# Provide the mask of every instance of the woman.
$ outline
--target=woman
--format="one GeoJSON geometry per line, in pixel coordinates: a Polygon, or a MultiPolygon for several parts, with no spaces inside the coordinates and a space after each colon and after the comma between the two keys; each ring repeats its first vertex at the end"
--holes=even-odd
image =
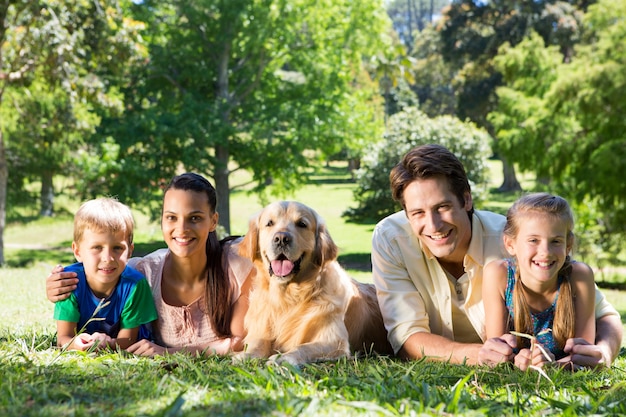
{"type": "MultiPolygon", "coordinates": [[[[151,356],[182,351],[193,353],[207,352],[221,355],[242,349],[245,332],[243,322],[248,306],[248,297],[253,275],[255,271],[251,262],[237,254],[237,240],[218,241],[216,231],[219,216],[216,210],[216,190],[203,176],[187,172],[172,179],[164,194],[161,224],[163,235],[168,248],[158,250],[142,258],[132,258],[128,264],[143,273],[149,281],[159,317],[154,324],[155,343],[143,340],[129,347],[127,351],[138,355],[151,356]]],[[[60,272],[56,268],[47,279],[47,296],[52,301],[66,298],[75,287],[76,280],[73,273],[60,272]]]]}

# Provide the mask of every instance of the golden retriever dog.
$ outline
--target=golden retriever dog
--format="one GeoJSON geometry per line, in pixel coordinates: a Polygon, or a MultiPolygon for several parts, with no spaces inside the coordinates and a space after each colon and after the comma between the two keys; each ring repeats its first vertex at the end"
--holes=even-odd
{"type": "Polygon", "coordinates": [[[296,366],[305,363],[349,357],[352,352],[375,351],[382,354],[392,354],[373,285],[361,283],[351,278],[337,261],[338,248],[332,239],[322,218],[311,208],[298,202],[280,201],[268,205],[249,221],[249,230],[238,247],[240,254],[252,260],[257,270],[250,296],[250,304],[245,320],[247,335],[244,341],[245,350],[235,355],[235,360],[250,358],[269,358],[271,363],[288,363],[296,366]]]}

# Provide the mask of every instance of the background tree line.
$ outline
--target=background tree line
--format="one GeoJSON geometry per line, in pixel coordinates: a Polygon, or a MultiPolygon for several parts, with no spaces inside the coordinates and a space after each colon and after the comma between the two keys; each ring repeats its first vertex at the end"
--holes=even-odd
{"type": "Polygon", "coordinates": [[[53,215],[55,193],[70,193],[81,199],[109,193],[140,209],[158,211],[161,184],[183,169],[200,172],[212,178],[218,191],[222,224],[229,231],[229,176],[240,168],[253,174],[253,191],[263,198],[286,194],[304,182],[311,168],[336,155],[363,166],[357,173],[357,208],[347,215],[355,219],[376,219],[396,208],[388,195],[388,167],[409,145],[436,141],[454,149],[468,166],[477,188],[484,184],[484,158],[493,154],[503,160],[503,191],[521,190],[514,168],[536,175],[539,186],[570,198],[585,230],[586,247],[617,256],[626,226],[626,184],[621,177],[626,146],[624,78],[626,0],[574,1],[472,1],[396,0],[384,4],[377,0],[258,0],[114,1],[2,0],[0,8],[0,264],[3,260],[2,234],[7,212],[38,204],[41,215],[53,215]],[[65,176],[72,188],[54,189],[54,176],[65,176]],[[41,184],[37,194],[26,192],[30,184],[41,184]]]}

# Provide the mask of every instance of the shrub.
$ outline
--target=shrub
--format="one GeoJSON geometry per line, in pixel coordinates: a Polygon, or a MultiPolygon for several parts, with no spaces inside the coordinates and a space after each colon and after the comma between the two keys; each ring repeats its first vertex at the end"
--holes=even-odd
{"type": "Polygon", "coordinates": [[[353,195],[358,206],[345,212],[344,216],[353,221],[376,221],[402,208],[392,199],[389,183],[389,174],[391,170],[411,148],[423,144],[436,143],[446,147],[460,159],[466,170],[472,186],[474,199],[478,201],[486,189],[487,167],[486,163],[491,153],[488,134],[474,125],[449,116],[430,118],[415,107],[410,107],[390,117],[384,139],[374,144],[365,152],[360,169],[356,173],[357,186],[353,195]]]}

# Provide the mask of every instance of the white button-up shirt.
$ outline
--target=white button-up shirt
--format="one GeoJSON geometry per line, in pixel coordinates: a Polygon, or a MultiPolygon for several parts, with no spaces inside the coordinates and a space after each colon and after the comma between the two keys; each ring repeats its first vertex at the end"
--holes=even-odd
{"type": "MultiPolygon", "coordinates": [[[[460,286],[450,285],[449,276],[429,250],[422,246],[414,234],[404,211],[400,211],[380,221],[374,229],[372,244],[372,259],[373,279],[389,340],[396,354],[411,335],[418,332],[426,332],[440,335],[454,341],[468,343],[479,343],[485,339],[484,323],[485,317],[482,299],[482,278],[483,268],[487,263],[507,256],[502,241],[502,232],[505,222],[505,216],[486,211],[475,211],[472,220],[472,236],[467,254],[464,259],[465,274],[458,279],[460,286]],[[467,328],[468,322],[474,330],[467,328]]],[[[596,289],[596,317],[618,313],[606,300],[600,291],[596,289]]]]}

